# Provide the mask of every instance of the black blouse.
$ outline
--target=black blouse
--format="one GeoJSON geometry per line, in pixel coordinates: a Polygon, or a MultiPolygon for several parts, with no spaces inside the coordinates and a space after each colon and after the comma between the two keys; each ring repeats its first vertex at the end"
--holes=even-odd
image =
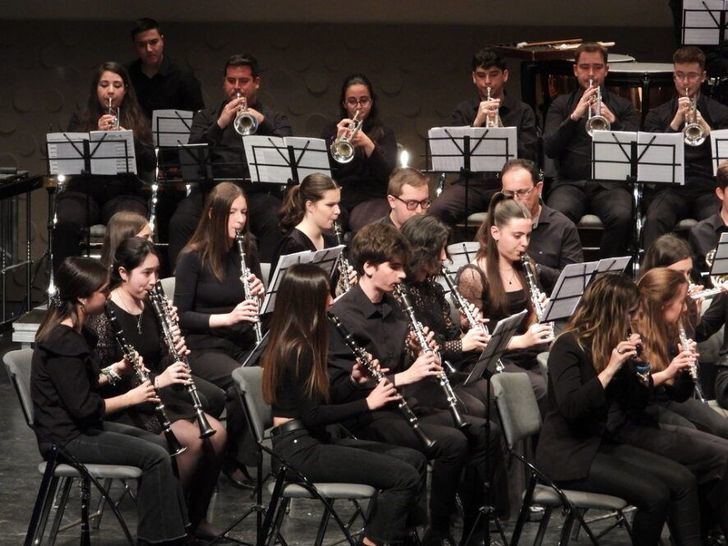
{"type": "MultiPolygon", "coordinates": [[[[293,228],[283,238],[275,252],[271,262],[270,274],[273,275],[277,264],[281,256],[292,254],[305,251],[316,251],[317,249],[313,241],[303,232],[297,228],[293,228]]],[[[329,248],[337,245],[336,238],[328,233],[323,233],[324,243],[324,248],[329,248]]]]}

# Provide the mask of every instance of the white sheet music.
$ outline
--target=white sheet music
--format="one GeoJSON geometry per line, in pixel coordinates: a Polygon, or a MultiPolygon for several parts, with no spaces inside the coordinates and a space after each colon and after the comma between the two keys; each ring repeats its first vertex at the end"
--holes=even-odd
{"type": "Polygon", "coordinates": [[[450,260],[445,263],[446,270],[451,274],[457,273],[461,267],[474,262],[478,250],[481,245],[477,242],[474,241],[470,242],[463,242],[452,244],[447,247],[447,251],[450,256],[450,260]]]}
{"type": "Polygon", "coordinates": [[[649,133],[639,132],[638,137],[638,153],[640,157],[638,165],[638,180],[642,182],[654,182],[673,183],[684,185],[685,181],[684,166],[685,162],[684,155],[684,145],[682,133],[649,133]]]}
{"type": "Polygon", "coordinates": [[[188,144],[189,138],[194,112],[190,111],[170,109],[163,110],[154,110],[152,118],[152,130],[153,142],[155,147],[175,147],[181,144],[188,144]]]}
{"type": "Polygon", "coordinates": [[[88,140],[88,133],[74,132],[60,133],[50,133],[46,135],[46,139],[49,164],[49,171],[50,175],[77,175],[82,173],[84,169],[83,148],[83,140],[88,140]]]}
{"type": "Polygon", "coordinates": [[[682,41],[684,45],[716,45],[720,43],[721,39],[721,31],[720,27],[721,12],[728,10],[728,3],[723,0],[683,0],[683,17],[682,26],[683,30],[682,41]]]}
{"type": "Polygon", "coordinates": [[[517,127],[501,127],[489,128],[464,126],[466,127],[433,127],[428,132],[428,137],[432,162],[432,170],[447,172],[459,172],[464,165],[463,154],[463,144],[465,136],[469,136],[471,149],[470,172],[499,172],[506,162],[517,157],[517,127]]]}
{"type": "Polygon", "coordinates": [[[604,180],[625,181],[630,174],[630,145],[636,138],[636,132],[611,131],[595,130],[592,137],[594,161],[592,163],[592,180],[604,180]]]}
{"type": "Polygon", "coordinates": [[[712,154],[713,171],[714,177],[717,173],[717,168],[722,161],[728,160],[728,129],[721,129],[719,130],[712,130],[710,134],[712,154]]]}
{"type": "Polygon", "coordinates": [[[307,175],[318,172],[331,176],[326,140],[321,139],[298,137],[277,137],[254,135],[243,137],[243,143],[252,181],[285,184],[292,176],[288,147],[293,147],[299,180],[303,180],[307,175]]]}
{"type": "Polygon", "coordinates": [[[91,173],[99,175],[114,175],[122,173],[137,173],[133,134],[132,130],[122,130],[120,131],[93,131],[89,133],[91,160],[91,173]]]}

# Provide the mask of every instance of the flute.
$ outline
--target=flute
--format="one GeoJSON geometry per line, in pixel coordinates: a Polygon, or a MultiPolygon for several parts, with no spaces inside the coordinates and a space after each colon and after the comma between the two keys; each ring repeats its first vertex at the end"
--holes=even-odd
{"type": "MultiPolygon", "coordinates": [[[[240,266],[241,274],[240,279],[243,286],[244,298],[247,301],[254,301],[259,304],[257,297],[253,296],[248,278],[251,273],[245,261],[244,242],[242,233],[238,230],[236,230],[236,241],[238,246],[240,257],[240,266]]],[[[258,317],[257,321],[253,323],[253,328],[257,344],[262,341],[262,328],[258,317]]]]}

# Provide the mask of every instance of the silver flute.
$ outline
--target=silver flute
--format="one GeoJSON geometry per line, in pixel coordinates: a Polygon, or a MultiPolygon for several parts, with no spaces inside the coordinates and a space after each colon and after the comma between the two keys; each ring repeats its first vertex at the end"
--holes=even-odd
{"type": "MultiPolygon", "coordinates": [[[[521,256],[522,265],[523,264],[526,276],[526,282],[532,304],[533,304],[537,320],[541,322],[545,314],[545,308],[542,302],[544,295],[538,287],[535,274],[536,268],[535,263],[526,253],[521,256]]],[[[554,326],[553,322],[550,322],[545,324],[550,327],[552,337],[554,333],[554,326]]]]}
{"type": "MultiPolygon", "coordinates": [[[[352,286],[349,277],[349,271],[351,266],[343,251],[339,256],[337,264],[340,278],[339,281],[344,293],[348,292],[352,286]]],[[[338,245],[343,245],[343,231],[339,222],[334,220],[333,229],[337,244],[338,245]]]]}
{"type": "MultiPolygon", "coordinates": [[[[240,266],[241,274],[240,279],[243,286],[244,296],[245,301],[255,301],[259,306],[259,301],[257,297],[252,294],[250,283],[248,279],[251,273],[245,261],[244,242],[243,234],[238,230],[236,230],[236,240],[240,257],[240,266]]],[[[253,328],[257,344],[262,341],[262,328],[258,317],[257,321],[253,323],[253,328]]]]}
{"type": "MultiPolygon", "coordinates": [[[[434,352],[429,345],[425,334],[423,325],[417,319],[415,313],[405,289],[400,284],[396,284],[395,291],[409,319],[415,335],[420,346],[425,352],[430,353],[434,352]]],[[[438,381],[445,395],[451,415],[457,428],[462,429],[470,426],[470,423],[463,418],[458,409],[458,400],[456,396],[444,369],[438,375],[438,381]]]]}
{"type": "MultiPolygon", "coordinates": [[[[186,355],[179,353],[176,347],[175,332],[179,332],[179,325],[172,315],[169,301],[165,295],[161,282],[157,282],[149,293],[149,299],[160,323],[165,344],[173,360],[185,364],[191,374],[191,369],[186,355]]],[[[199,438],[203,439],[215,434],[216,430],[211,427],[205,414],[200,397],[193,379],[184,385],[192,401],[200,431],[199,438]]]]}
{"type": "MultiPolygon", "coordinates": [[[[698,362],[696,362],[690,366],[688,371],[695,385],[695,392],[698,398],[703,403],[707,403],[702,390],[700,383],[698,362]]],[[[682,322],[680,322],[678,328],[679,339],[684,351],[690,347],[693,341],[688,338],[682,322]]]]}
{"type": "Polygon", "coordinates": [[[155,417],[161,428],[168,446],[168,450],[171,456],[175,456],[184,452],[187,448],[181,445],[174,432],[171,427],[171,423],[166,413],[166,409],[159,391],[150,379],[149,375],[140,361],[138,352],[133,348],[126,339],[124,333],[113,309],[107,305],[105,311],[115,338],[121,349],[124,356],[132,365],[138,380],[142,383],[149,381],[154,389],[156,397],[159,401],[154,408],[155,417]]]}
{"type": "MultiPolygon", "coordinates": [[[[327,315],[329,320],[340,334],[347,346],[366,369],[370,376],[379,383],[387,378],[379,368],[375,367],[372,358],[361,346],[357,344],[352,335],[345,327],[338,316],[329,312],[327,315]]],[[[432,440],[420,429],[418,418],[408,404],[404,397],[401,397],[397,404],[398,408],[428,452],[436,446],[436,441],[432,440]]]]}

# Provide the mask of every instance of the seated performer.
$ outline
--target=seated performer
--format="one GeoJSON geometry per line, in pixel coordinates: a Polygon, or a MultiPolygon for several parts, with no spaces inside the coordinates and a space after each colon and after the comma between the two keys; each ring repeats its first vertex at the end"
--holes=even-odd
{"type": "MultiPolygon", "coordinates": [[[[621,422],[612,420],[609,410],[616,399],[628,397],[633,391],[627,389],[634,384],[626,377],[635,375],[634,361],[640,341],[639,334],[626,335],[630,330],[630,314],[637,310],[639,294],[632,280],[620,275],[605,274],[590,283],[572,318],[551,348],[548,364],[549,371],[548,406],[537,448],[536,465],[559,485],[566,488],[619,496],[637,508],[632,525],[632,543],[647,546],[656,546],[661,543],[660,538],[664,523],[668,520],[674,541],[682,545],[700,545],[698,497],[695,478],[688,469],[666,456],[614,441],[611,437],[614,428],[623,426],[621,422]]],[[[645,404],[644,397],[634,397],[633,405],[645,404]]]]}
{"type": "Polygon", "coordinates": [[[150,121],[154,110],[169,109],[196,111],[204,107],[200,83],[189,68],[178,65],[165,52],[166,39],[162,33],[158,22],[150,18],[141,18],[134,23],[134,27],[130,33],[138,58],[127,65],[141,108],[150,121]]]}
{"type": "Polygon", "coordinates": [[[143,469],[137,492],[138,527],[137,536],[139,544],[179,544],[186,536],[186,509],[182,489],[174,474],[173,465],[163,439],[151,432],[143,431],[131,426],[103,420],[106,416],[143,403],[157,401],[152,384],[146,382],[121,395],[104,399],[98,392],[100,388],[133,372],[130,362],[122,360],[102,369],[93,355],[95,337],[83,327],[88,319],[103,312],[109,290],[109,271],[96,260],[83,257],[69,257],[60,266],[55,278],[58,291],[37,333],[31,373],[31,394],[33,402],[34,428],[41,453],[47,459],[53,445],[59,446],[61,460],[71,457],[88,464],[125,465],[136,466],[143,469]]]}
{"type": "Polygon", "coordinates": [[[529,245],[529,254],[536,263],[539,274],[539,279],[547,293],[552,290],[562,269],[569,264],[583,262],[582,246],[575,224],[561,213],[543,204],[541,198],[543,187],[542,175],[531,160],[515,159],[506,163],[500,173],[502,192],[523,204],[531,213],[533,225],[529,245]]]}
{"type": "MultiPolygon", "coordinates": [[[[409,252],[408,243],[394,227],[374,222],[360,230],[351,243],[351,261],[359,276],[360,282],[339,299],[331,309],[361,347],[379,360],[389,379],[406,397],[410,388],[423,381],[435,381],[442,371],[439,358],[432,352],[421,351],[420,346],[409,352],[406,347],[410,325],[392,292],[405,276],[404,268],[409,252]]],[[[467,544],[477,544],[482,537],[476,526],[478,508],[483,502],[484,466],[486,456],[494,460],[500,448],[500,435],[493,430],[488,453],[484,420],[473,416],[466,416],[470,426],[462,430],[454,427],[455,411],[442,410],[442,392],[437,392],[437,398],[418,398],[414,411],[420,418],[418,427],[437,444],[428,455],[434,459],[430,500],[430,526],[421,544],[427,546],[453,543],[449,537],[450,517],[455,509],[455,499],[464,469],[464,476],[460,490],[464,514],[464,537],[473,532],[473,538],[467,544]]],[[[391,404],[371,413],[353,416],[344,423],[358,438],[410,447],[424,452],[425,448],[404,417],[391,404]]],[[[329,368],[331,400],[336,403],[353,402],[367,397],[375,385],[355,385],[350,381],[356,360],[338,331],[332,331],[330,341],[329,368]]],[[[496,465],[490,464],[491,473],[496,465]]]]}
{"type": "Polygon", "coordinates": [[[600,257],[611,257],[625,255],[632,233],[633,225],[632,214],[633,202],[631,194],[625,183],[591,180],[592,141],[585,127],[590,108],[595,109],[594,103],[597,92],[601,91],[601,114],[610,124],[611,130],[636,131],[639,126],[639,118],[630,102],[603,87],[608,72],[607,49],[595,43],[583,43],[575,50],[574,75],[580,87],[576,91],[558,97],[551,103],[546,117],[543,143],[545,155],[555,160],[557,173],[547,200],[548,206],[563,213],[576,225],[588,211],[598,216],[605,226],[600,245],[600,257]]]}
{"type": "Polygon", "coordinates": [[[394,131],[383,124],[379,118],[377,98],[371,83],[364,74],[359,73],[346,76],[342,85],[339,104],[341,120],[337,123],[331,123],[323,129],[321,136],[329,145],[340,137],[350,138],[355,118],[363,124],[351,141],[353,148],[353,158],[348,162],[340,162],[330,152],[332,176],[342,189],[341,202],[343,228],[355,231],[384,215],[387,209],[385,198],[388,179],[396,164],[397,143],[394,131]]]}
{"type": "MultiPolygon", "coordinates": [[[[292,135],[292,129],[287,117],[263,105],[257,97],[261,81],[258,62],[251,54],[232,55],[226,62],[222,87],[225,98],[214,106],[198,112],[193,119],[189,143],[207,143],[210,148],[210,159],[213,166],[213,175],[216,179],[223,178],[244,179],[249,178],[249,170],[240,135],[234,130],[234,121],[241,108],[246,104],[248,113],[258,120],[257,135],[283,137],[292,135]]],[[[248,195],[250,214],[250,230],[256,237],[263,262],[269,262],[280,239],[277,214],[281,200],[264,188],[249,188],[248,195]]],[[[189,240],[199,220],[203,208],[204,192],[194,189],[190,196],[180,202],[170,221],[170,261],[174,264],[180,251],[189,240]]]]}
{"type": "Polygon", "coordinates": [[[686,125],[695,121],[705,140],[696,139],[684,145],[685,155],[685,186],[659,188],[648,205],[645,227],[643,231],[643,245],[648,248],[660,235],[670,232],[681,219],[692,217],[698,220],[703,220],[716,213],[719,207],[715,199],[716,185],[713,179],[711,156],[710,132],[712,128],[719,129],[728,128],[728,108],[699,91],[706,78],[704,53],[698,47],[686,46],[677,50],[673,56],[676,97],[650,111],[644,121],[644,131],[670,133],[683,132],[686,125]]]}
{"type": "MultiPolygon", "coordinates": [[[[325,427],[357,415],[366,415],[400,399],[393,384],[383,379],[365,398],[340,404],[331,401],[327,367],[329,329],[326,313],[330,302],[328,278],[321,268],[312,264],[296,264],[288,270],[279,287],[277,302],[271,321],[270,340],[262,357],[264,400],[272,406],[274,428],[272,432],[273,452],[313,482],[340,482],[372,485],[378,492],[374,510],[370,515],[361,544],[369,545],[401,544],[415,525],[425,522],[409,519],[413,512],[426,521],[426,510],[418,504],[421,496],[424,501],[426,480],[426,458],[414,449],[355,439],[333,440],[325,427]]],[[[365,384],[369,379],[361,364],[357,363],[351,370],[350,381],[365,384]]]]}
{"type": "MultiPolygon", "coordinates": [[[[57,222],[54,227],[53,245],[54,265],[56,270],[66,257],[81,254],[80,245],[84,228],[99,223],[106,224],[114,213],[120,211],[133,211],[145,217],[148,212],[147,201],[140,178],[132,173],[113,176],[91,175],[72,177],[57,194],[56,201],[57,222]]],[[[128,74],[121,64],[113,62],[104,62],[97,68],[93,79],[86,109],[82,114],[74,114],[67,129],[71,132],[105,131],[126,129],[134,131],[134,138],[137,173],[141,176],[151,173],[156,163],[149,124],[140,108],[128,74]]]]}
{"type": "Polygon", "coordinates": [[[233,477],[235,483],[244,481],[235,468],[244,465],[246,451],[242,441],[245,429],[244,418],[231,374],[242,362],[248,351],[255,345],[254,324],[258,322],[259,297],[265,294],[255,245],[247,231],[249,213],[245,196],[239,187],[229,182],[221,182],[209,193],[206,205],[194,234],[180,256],[176,272],[174,301],[180,317],[180,324],[191,352],[189,359],[193,373],[213,383],[228,392],[227,417],[228,443],[230,456],[224,471],[233,477]],[[251,273],[247,280],[250,285],[251,299],[246,299],[241,278],[241,257],[236,240],[236,233],[242,234],[246,266],[251,273]]]}
{"type": "Polygon", "coordinates": [[[389,179],[387,194],[387,199],[391,210],[388,215],[381,218],[379,222],[391,225],[399,230],[405,221],[413,216],[427,213],[431,203],[429,196],[429,180],[425,175],[416,169],[408,167],[402,167],[394,170],[389,179]]]}
{"type": "MultiPolygon", "coordinates": [[[[126,340],[140,356],[164,405],[175,436],[186,450],[175,458],[179,478],[186,494],[192,532],[200,538],[208,538],[216,536],[206,519],[207,510],[220,472],[221,458],[226,442],[226,433],[219,421],[208,415],[207,419],[215,433],[206,440],[200,439],[199,423],[195,422],[195,409],[184,385],[193,379],[185,362],[174,362],[164,341],[162,328],[147,296],[158,279],[159,259],[152,243],[137,237],[130,237],[121,242],[115,253],[110,285],[112,289],[107,305],[113,312],[126,340]]],[[[114,335],[114,330],[106,315],[102,315],[92,323],[98,342],[94,351],[103,366],[112,364],[123,357],[123,352],[114,335]]],[[[114,421],[121,422],[160,434],[163,430],[154,414],[154,407],[150,404],[131,407],[110,417],[114,421]]],[[[137,375],[107,389],[116,394],[127,392],[141,381],[137,375]]],[[[181,337],[177,337],[177,350],[181,354],[188,352],[181,337]]]]}
{"type": "MultiPolygon", "coordinates": [[[[494,49],[484,48],[474,55],[472,61],[472,81],[477,92],[477,96],[458,105],[452,114],[450,126],[488,127],[493,125],[517,128],[518,157],[535,160],[537,153],[537,140],[538,136],[535,116],[532,108],[515,97],[504,92],[510,74],[505,61],[494,49]]],[[[466,191],[465,181],[461,178],[447,188],[434,202],[429,212],[447,224],[452,225],[463,219],[467,212],[472,213],[487,210],[491,196],[499,190],[496,173],[482,173],[471,178],[468,182],[467,194],[469,202],[465,201],[466,191]]]]}
{"type": "Polygon", "coordinates": [[[728,190],[728,162],[724,161],[719,166],[717,170],[715,193],[719,209],[716,213],[701,221],[691,228],[688,239],[698,268],[702,273],[708,273],[711,267],[706,263],[705,258],[708,253],[716,249],[722,233],[728,231],[728,190]]]}

